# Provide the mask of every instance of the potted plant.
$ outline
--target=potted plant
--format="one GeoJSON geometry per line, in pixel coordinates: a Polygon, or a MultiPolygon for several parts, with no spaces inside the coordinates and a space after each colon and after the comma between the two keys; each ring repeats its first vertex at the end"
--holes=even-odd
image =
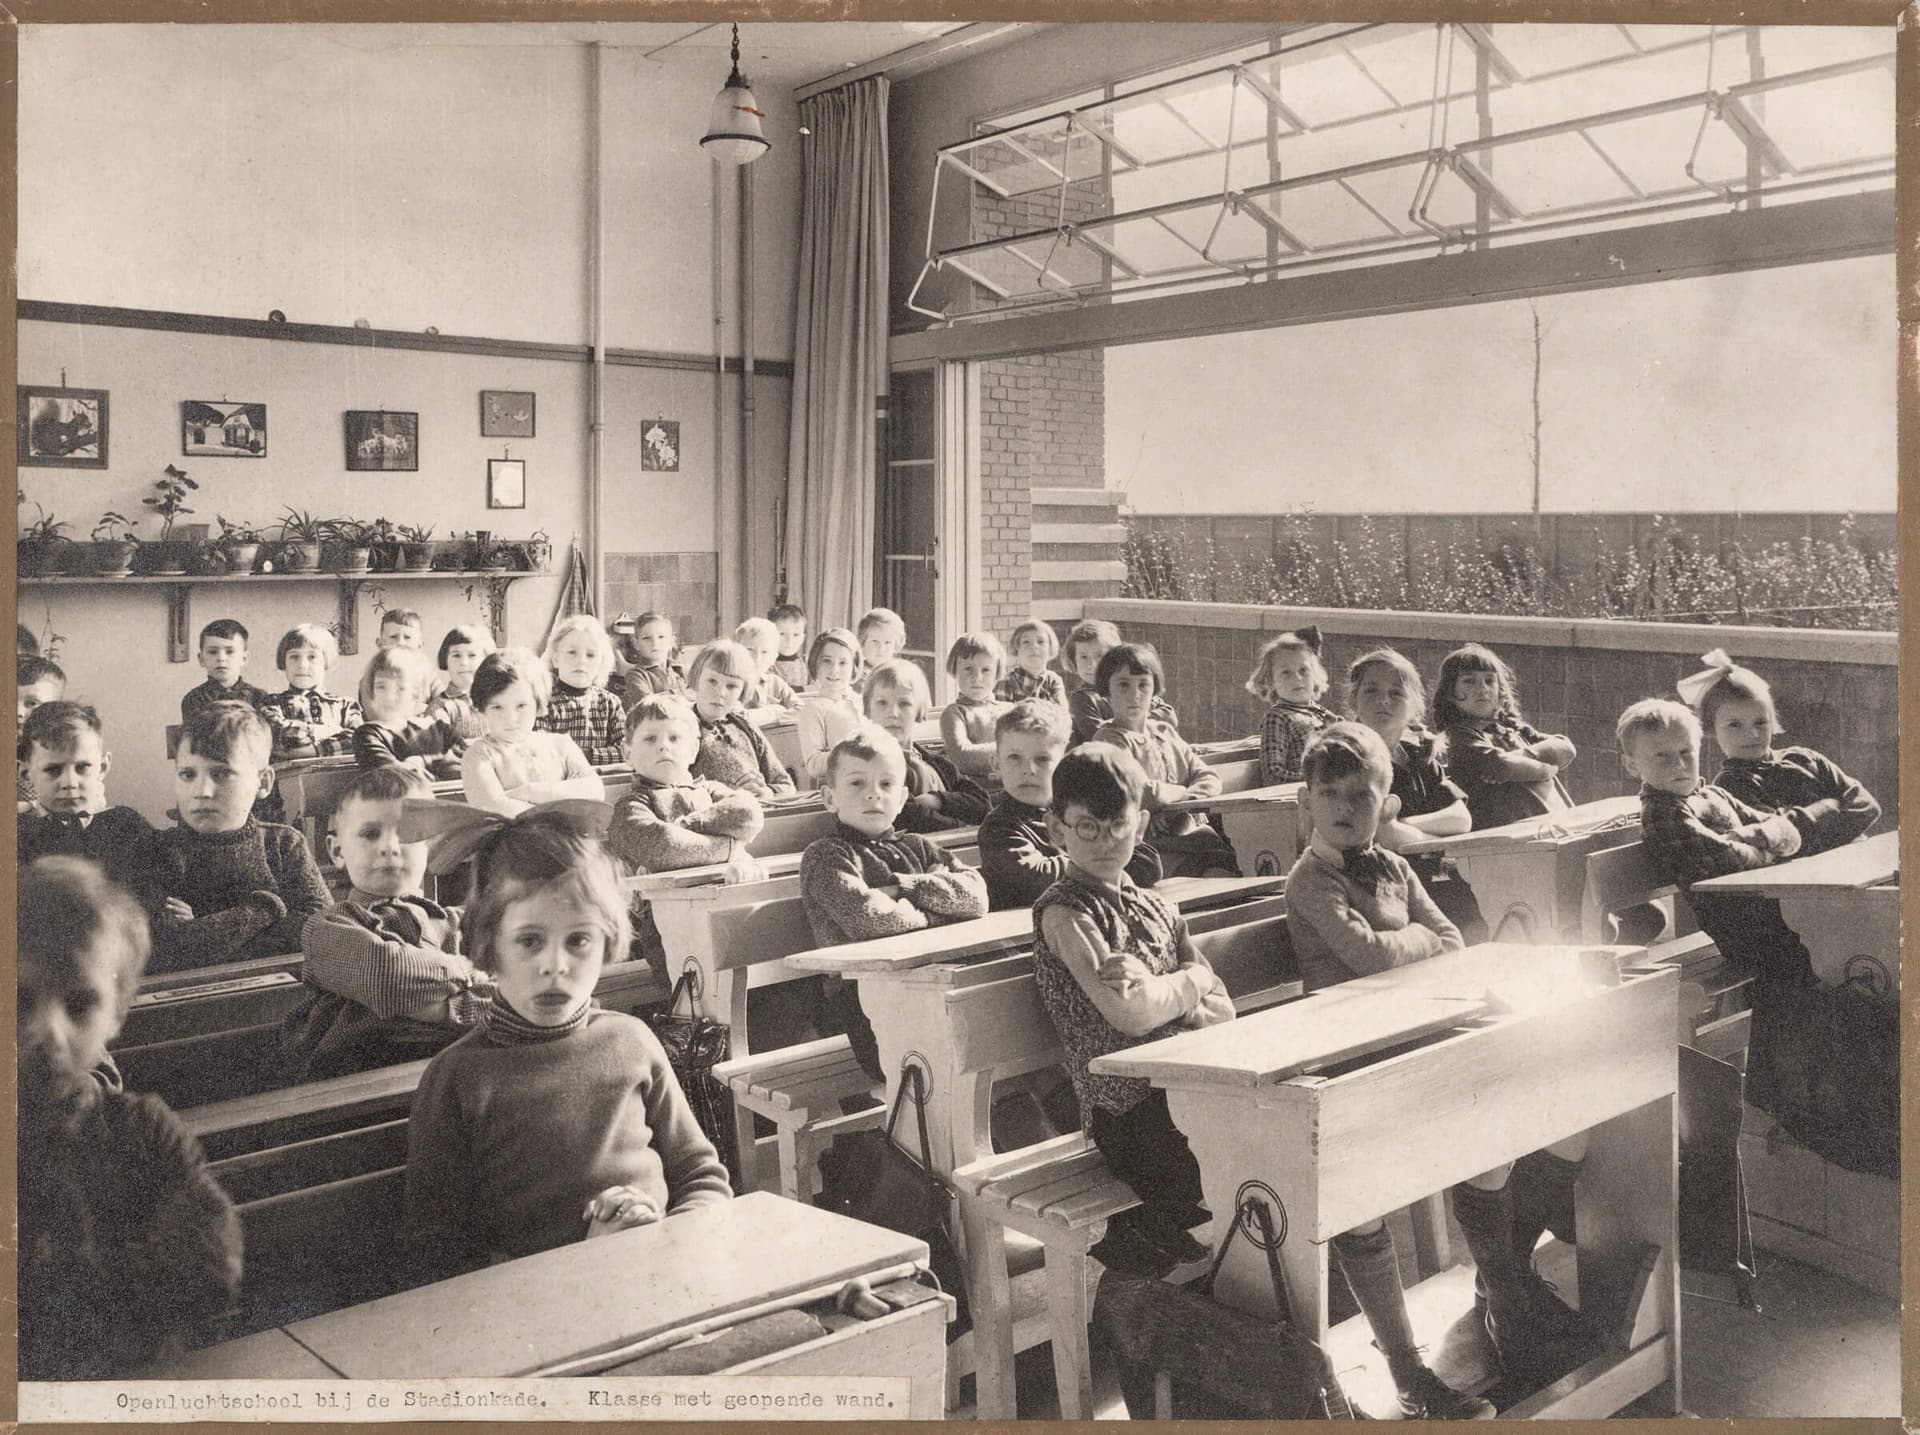
{"type": "Polygon", "coordinates": [[[259,531],[250,525],[226,520],[223,515],[217,515],[220,534],[216,547],[224,555],[227,571],[235,573],[252,573],[263,540],[259,531]]]}
{"type": "Polygon", "coordinates": [[[199,486],[186,472],[169,463],[162,476],[153,483],[154,493],[143,498],[142,503],[160,516],[162,523],[160,535],[154,544],[154,573],[166,575],[185,573],[190,556],[189,545],[172,541],[172,531],[177,518],[194,511],[186,502],[188,494],[199,486]]]}
{"type": "Polygon", "coordinates": [[[406,571],[427,571],[433,562],[432,526],[401,525],[398,529],[402,563],[406,571]]]}
{"type": "Polygon", "coordinates": [[[543,530],[537,528],[523,546],[529,569],[536,572],[545,572],[551,569],[553,549],[549,535],[543,530]]]}
{"type": "Polygon", "coordinates": [[[113,510],[102,514],[91,535],[95,573],[104,576],[124,576],[130,572],[139,541],[133,531],[133,521],[113,510]]]}
{"type": "Polygon", "coordinates": [[[345,518],[325,521],[322,525],[322,538],[332,549],[325,562],[333,571],[343,573],[366,573],[370,568],[373,533],[373,524],[345,518]]]}
{"type": "Polygon", "coordinates": [[[288,507],[279,525],[279,541],[278,559],[284,571],[292,573],[317,571],[320,565],[321,541],[326,527],[325,522],[304,511],[288,507]]]}
{"type": "MultiPolygon", "coordinates": [[[[44,576],[59,571],[66,550],[72,543],[63,532],[67,524],[48,515],[42,506],[34,503],[39,518],[29,524],[22,524],[17,541],[18,574],[22,577],[44,576]]],[[[20,497],[22,505],[26,502],[23,491],[20,497]]]]}
{"type": "Polygon", "coordinates": [[[401,563],[401,552],[397,527],[388,519],[383,517],[375,520],[369,527],[370,557],[371,570],[379,572],[390,572],[399,568],[401,563]]]}
{"type": "Polygon", "coordinates": [[[491,565],[495,547],[492,530],[474,530],[467,535],[464,547],[464,567],[470,571],[482,571],[491,565]]]}

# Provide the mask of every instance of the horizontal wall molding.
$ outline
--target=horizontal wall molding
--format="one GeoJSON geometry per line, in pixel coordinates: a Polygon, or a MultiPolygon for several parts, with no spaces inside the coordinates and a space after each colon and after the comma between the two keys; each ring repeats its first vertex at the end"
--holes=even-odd
{"type": "MultiPolygon", "coordinates": [[[[23,299],[16,306],[20,321],[93,325],[225,337],[347,346],[376,350],[403,350],[585,364],[592,363],[591,346],[292,322],[23,299]]],[[[714,356],[610,347],[605,351],[608,366],[713,372],[720,366],[714,356]]],[[[793,366],[787,359],[755,358],[755,376],[792,378],[793,366]]],[[[724,373],[742,373],[741,359],[731,354],[724,359],[724,373]]]]}

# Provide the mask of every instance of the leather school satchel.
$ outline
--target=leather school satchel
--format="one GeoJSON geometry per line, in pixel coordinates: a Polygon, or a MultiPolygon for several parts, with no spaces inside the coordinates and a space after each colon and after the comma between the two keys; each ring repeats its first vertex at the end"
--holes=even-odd
{"type": "Polygon", "coordinates": [[[712,1142],[728,1170],[732,1188],[737,1195],[748,1189],[740,1170],[735,1131],[735,1109],[729,1092],[712,1074],[714,1067],[730,1058],[730,1031],[727,1024],[702,1016],[693,998],[694,968],[688,967],[675,983],[667,1006],[646,1019],[665,1051],[670,1066],[704,1135],[712,1142]],[[686,1015],[678,1014],[683,994],[686,1001],[686,1015]]]}

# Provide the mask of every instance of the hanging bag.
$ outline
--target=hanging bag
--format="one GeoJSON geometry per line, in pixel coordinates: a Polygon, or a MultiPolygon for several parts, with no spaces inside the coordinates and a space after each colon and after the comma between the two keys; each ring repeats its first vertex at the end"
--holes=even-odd
{"type": "Polygon", "coordinates": [[[646,1018],[662,1048],[703,1133],[713,1144],[727,1168],[736,1195],[749,1189],[743,1180],[735,1134],[735,1110],[730,1091],[712,1074],[714,1067],[730,1058],[730,1031],[728,1025],[702,1015],[695,1001],[696,969],[689,964],[676,981],[666,1007],[646,1018]],[[686,1015],[678,1014],[683,994],[686,1001],[686,1015]]]}

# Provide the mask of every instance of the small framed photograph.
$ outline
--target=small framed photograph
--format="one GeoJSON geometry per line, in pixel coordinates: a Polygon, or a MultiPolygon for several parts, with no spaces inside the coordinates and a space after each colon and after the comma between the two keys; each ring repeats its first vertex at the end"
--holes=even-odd
{"type": "Polygon", "coordinates": [[[526,461],[502,458],[488,460],[488,508],[493,509],[524,509],[526,505],[526,461]]]}
{"type": "Polygon", "coordinates": [[[642,422],[642,472],[679,472],[680,421],[657,418],[642,422]]]}
{"type": "Polygon", "coordinates": [[[416,471],[418,467],[419,420],[417,412],[377,411],[345,411],[345,454],[347,471],[416,471]]]}
{"type": "Polygon", "coordinates": [[[182,402],[182,452],[184,456],[256,458],[267,456],[267,419],[265,403],[236,403],[187,400],[182,402]]]}
{"type": "Polygon", "coordinates": [[[481,408],[481,437],[534,437],[536,430],[535,393],[520,391],[484,391],[480,392],[481,408]]]}
{"type": "Polygon", "coordinates": [[[18,389],[17,452],[19,466],[103,469],[108,468],[108,391],[20,385],[18,389]]]}

